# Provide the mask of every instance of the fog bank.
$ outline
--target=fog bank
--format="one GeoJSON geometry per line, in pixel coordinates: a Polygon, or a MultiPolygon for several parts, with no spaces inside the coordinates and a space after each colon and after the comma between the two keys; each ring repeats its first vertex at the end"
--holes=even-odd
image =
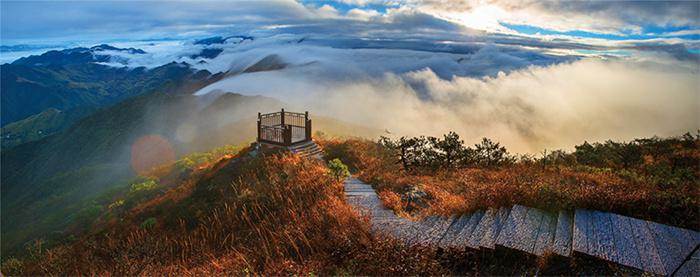
{"type": "Polygon", "coordinates": [[[439,78],[430,68],[403,73],[385,73],[381,75],[347,78],[324,78],[330,70],[342,76],[342,69],[327,68],[322,65],[288,68],[283,70],[242,74],[221,81],[201,90],[199,94],[218,89],[246,94],[260,94],[277,98],[314,113],[340,118],[358,124],[389,130],[393,136],[408,135],[438,135],[454,129],[470,144],[482,137],[494,138],[516,152],[538,152],[545,148],[549,149],[560,148],[569,149],[583,141],[622,140],[654,135],[669,136],[700,129],[699,115],[700,105],[698,72],[690,67],[629,60],[603,60],[594,58],[544,67],[531,67],[492,77],[479,78],[454,76],[451,80],[439,78]]]}

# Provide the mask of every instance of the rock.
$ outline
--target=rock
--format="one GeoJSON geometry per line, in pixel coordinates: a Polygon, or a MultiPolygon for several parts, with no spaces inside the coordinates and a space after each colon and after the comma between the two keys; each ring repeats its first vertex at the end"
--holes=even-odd
{"type": "Polygon", "coordinates": [[[403,202],[407,203],[405,210],[408,212],[411,212],[418,209],[423,208],[427,206],[427,201],[428,194],[423,190],[421,185],[409,185],[402,194],[401,198],[403,202]]]}

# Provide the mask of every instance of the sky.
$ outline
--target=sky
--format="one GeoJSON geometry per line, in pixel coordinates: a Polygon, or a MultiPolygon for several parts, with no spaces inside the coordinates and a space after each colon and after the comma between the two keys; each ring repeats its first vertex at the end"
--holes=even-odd
{"type": "Polygon", "coordinates": [[[426,38],[433,40],[481,41],[535,47],[563,52],[572,51],[586,54],[625,50],[664,51],[676,56],[700,54],[700,1],[657,2],[653,1],[510,1],[496,0],[474,1],[352,0],[326,1],[128,1],[2,1],[0,35],[2,46],[23,44],[51,46],[81,43],[140,40],[187,39],[219,34],[300,33],[333,36],[353,36],[369,38],[426,38]]]}
{"type": "Polygon", "coordinates": [[[700,130],[700,1],[655,2],[651,1],[447,1],[385,0],[291,1],[0,1],[0,63],[50,50],[107,43],[120,47],[135,47],[145,50],[146,54],[110,52],[114,59],[106,65],[150,68],[174,61],[212,72],[226,72],[231,76],[198,91],[197,96],[222,91],[276,97],[298,108],[403,135],[438,135],[454,129],[469,142],[485,137],[494,138],[517,152],[538,153],[543,149],[569,148],[584,141],[624,140],[653,135],[669,136],[700,130]],[[234,39],[211,45],[195,44],[195,40],[215,36],[241,36],[253,36],[251,40],[234,39]],[[282,70],[246,73],[245,69],[261,61],[279,63],[282,70]],[[216,58],[200,58],[197,53],[210,48],[222,49],[216,58]]]}

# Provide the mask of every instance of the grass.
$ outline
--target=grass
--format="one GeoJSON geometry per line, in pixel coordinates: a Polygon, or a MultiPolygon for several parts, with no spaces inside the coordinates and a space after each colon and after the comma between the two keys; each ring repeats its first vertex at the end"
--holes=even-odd
{"type": "MultiPolygon", "coordinates": [[[[413,272],[432,274],[444,272],[432,258],[420,251],[404,256],[404,263],[386,269],[384,262],[394,261],[403,252],[412,252],[385,241],[376,240],[369,235],[367,222],[361,218],[343,201],[342,180],[336,179],[324,163],[292,156],[276,155],[257,158],[226,158],[193,176],[195,184],[187,194],[176,197],[169,195],[183,193],[174,188],[163,195],[147,201],[152,204],[131,209],[121,218],[91,232],[81,235],[76,241],[46,250],[41,248],[20,262],[12,258],[3,269],[4,273],[34,275],[57,274],[61,275],[110,274],[120,275],[153,274],[236,274],[286,275],[293,274],[371,274],[388,273],[399,274],[413,272]]],[[[181,182],[185,187],[189,182],[181,182]]]]}
{"type": "Polygon", "coordinates": [[[533,257],[511,252],[479,252],[469,251],[449,252],[406,246],[389,238],[375,237],[370,234],[367,219],[359,216],[343,199],[342,182],[338,181],[324,163],[288,155],[277,155],[257,158],[242,157],[225,159],[198,174],[196,184],[189,194],[175,201],[163,197],[159,203],[143,209],[133,210],[117,222],[113,222],[104,228],[80,236],[73,241],[50,249],[43,249],[41,245],[34,245],[25,260],[10,259],[3,263],[3,273],[14,275],[203,275],[387,275],[394,276],[417,275],[502,275],[568,272],[586,272],[590,274],[616,274],[615,270],[599,263],[595,266],[582,267],[579,260],[575,263],[557,263],[563,269],[546,264],[539,266],[533,257]]]}
{"type": "Polygon", "coordinates": [[[404,170],[393,153],[378,143],[361,139],[321,141],[329,159],[339,158],[351,167],[361,179],[374,185],[385,205],[404,215],[419,217],[436,214],[446,215],[469,212],[479,209],[520,204],[552,211],[564,209],[586,208],[613,212],[635,217],[692,229],[700,230],[700,192],[697,161],[700,156],[700,140],[695,139],[693,144],[684,146],[670,137],[670,150],[654,161],[646,160],[641,166],[630,168],[598,167],[572,163],[552,165],[545,167],[539,161],[523,159],[517,162],[493,168],[470,167],[466,168],[439,168],[432,170],[404,170]],[[426,192],[425,205],[416,206],[402,199],[403,193],[410,187],[416,186],[426,192]],[[695,159],[671,170],[667,162],[688,157],[695,159]]]}
{"type": "Polygon", "coordinates": [[[360,217],[344,200],[342,180],[345,164],[364,180],[375,184],[384,203],[405,216],[418,217],[430,214],[449,214],[516,203],[548,209],[587,207],[612,211],[663,222],[696,215],[697,188],[680,181],[671,186],[661,186],[651,180],[657,175],[637,171],[573,165],[543,168],[536,163],[519,162],[502,167],[486,169],[478,168],[406,172],[382,146],[372,141],[355,139],[320,141],[329,160],[339,159],[330,166],[320,161],[282,154],[247,155],[248,148],[235,155],[226,154],[217,159],[206,159],[205,163],[184,168],[174,165],[156,169],[148,176],[97,203],[105,210],[88,231],[67,239],[61,244],[47,248],[39,240],[29,246],[26,257],[3,259],[2,272],[9,275],[333,275],[568,275],[631,275],[639,272],[579,255],[566,260],[553,256],[539,258],[498,248],[494,251],[469,251],[441,250],[408,247],[391,239],[370,234],[367,218],[360,217]],[[401,196],[405,188],[418,184],[426,193],[427,204],[410,208],[401,196]],[[157,192],[136,201],[127,197],[132,192],[157,192]]]}

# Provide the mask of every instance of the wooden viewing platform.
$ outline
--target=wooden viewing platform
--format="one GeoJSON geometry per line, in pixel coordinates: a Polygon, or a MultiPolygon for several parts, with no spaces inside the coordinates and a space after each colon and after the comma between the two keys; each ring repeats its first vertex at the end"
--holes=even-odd
{"type": "Polygon", "coordinates": [[[312,130],[308,110],[304,113],[287,112],[282,108],[280,112],[276,112],[264,114],[258,113],[257,130],[257,142],[262,143],[287,147],[300,144],[311,141],[312,130]]]}
{"type": "Polygon", "coordinates": [[[390,236],[410,245],[458,249],[494,249],[499,246],[539,256],[551,253],[567,257],[580,253],[654,274],[669,276],[700,276],[700,233],[695,231],[600,211],[577,209],[573,211],[560,211],[555,213],[518,205],[511,207],[491,208],[457,216],[445,217],[433,216],[420,221],[413,221],[396,216],[392,211],[384,207],[373,188],[357,179],[347,178],[344,185],[346,200],[361,213],[369,216],[373,232],[390,236]]]}

